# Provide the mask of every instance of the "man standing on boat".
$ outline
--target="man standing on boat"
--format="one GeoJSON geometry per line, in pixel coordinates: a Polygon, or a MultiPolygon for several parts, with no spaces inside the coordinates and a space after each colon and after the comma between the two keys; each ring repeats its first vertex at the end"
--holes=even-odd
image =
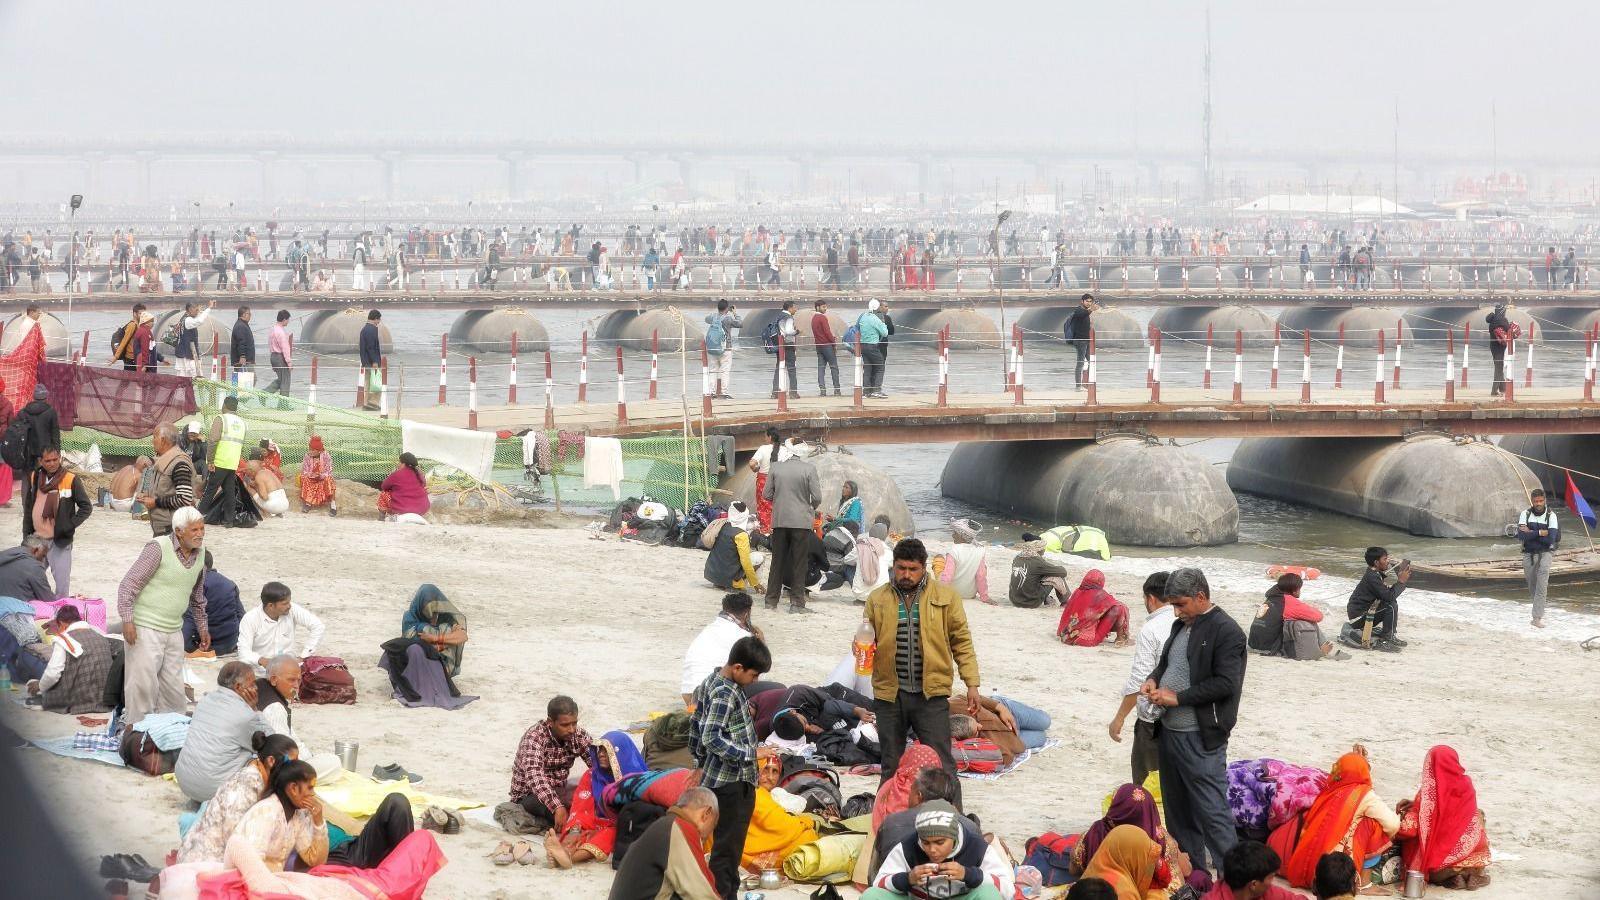
{"type": "Polygon", "coordinates": [[[1523,569],[1533,605],[1532,623],[1535,627],[1544,628],[1543,617],[1547,595],[1547,588],[1554,551],[1559,544],[1560,534],[1556,513],[1548,506],[1545,491],[1535,488],[1530,495],[1531,506],[1519,515],[1517,533],[1523,548],[1523,569]]]}

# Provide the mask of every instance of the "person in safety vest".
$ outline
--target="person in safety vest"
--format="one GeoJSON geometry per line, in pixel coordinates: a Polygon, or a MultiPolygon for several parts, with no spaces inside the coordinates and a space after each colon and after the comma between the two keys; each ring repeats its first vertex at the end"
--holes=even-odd
{"type": "Polygon", "coordinates": [[[1063,525],[1050,529],[1041,535],[1047,551],[1075,555],[1091,559],[1098,558],[1104,561],[1111,560],[1110,546],[1102,529],[1084,525],[1063,525]]]}
{"type": "Polygon", "coordinates": [[[213,453],[207,491],[207,504],[204,508],[207,524],[220,524],[226,527],[233,527],[237,506],[239,483],[237,471],[241,465],[246,428],[244,420],[237,414],[238,397],[231,395],[224,398],[221,412],[211,421],[210,438],[213,453]]]}

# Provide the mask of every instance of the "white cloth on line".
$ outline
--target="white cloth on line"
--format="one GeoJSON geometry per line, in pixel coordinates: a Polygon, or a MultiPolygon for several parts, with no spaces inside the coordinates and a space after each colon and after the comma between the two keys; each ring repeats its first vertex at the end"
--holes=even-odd
{"type": "Polygon", "coordinates": [[[530,430],[522,436],[522,464],[526,467],[535,465],[537,460],[537,439],[538,431],[530,430]]]}
{"type": "Polygon", "coordinates": [[[613,438],[596,437],[590,436],[585,441],[584,487],[610,486],[615,500],[621,500],[621,483],[624,473],[623,455],[620,440],[613,438]]]}
{"type": "Polygon", "coordinates": [[[454,467],[481,482],[489,481],[495,453],[496,435],[494,431],[475,431],[402,420],[402,449],[419,457],[454,467]]]}

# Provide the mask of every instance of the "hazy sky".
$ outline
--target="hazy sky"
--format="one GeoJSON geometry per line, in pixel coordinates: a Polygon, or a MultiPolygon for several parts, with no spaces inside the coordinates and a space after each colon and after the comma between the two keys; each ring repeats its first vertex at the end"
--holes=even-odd
{"type": "MultiPolygon", "coordinates": [[[[607,0],[492,2],[158,0],[144,5],[81,0],[0,0],[8,132],[91,136],[167,132],[435,133],[564,136],[865,139],[1052,141],[1190,148],[1199,145],[1204,5],[1173,2],[948,2],[626,3],[607,0]]],[[[1588,75],[1600,13],[1590,4],[1227,1],[1213,4],[1214,98],[1218,144],[1259,148],[1389,149],[1395,100],[1400,104],[1402,148],[1489,153],[1491,97],[1497,100],[1501,152],[1584,152],[1600,131],[1588,75]]]]}

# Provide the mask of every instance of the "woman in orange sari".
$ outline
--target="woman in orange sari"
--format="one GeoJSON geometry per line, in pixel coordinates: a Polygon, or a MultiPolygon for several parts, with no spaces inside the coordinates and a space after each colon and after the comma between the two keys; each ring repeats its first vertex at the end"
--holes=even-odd
{"type": "Polygon", "coordinates": [[[1155,900],[1168,897],[1167,883],[1156,884],[1156,870],[1162,855],[1162,849],[1146,832],[1136,825],[1126,824],[1117,826],[1109,832],[1084,870],[1082,879],[1096,878],[1107,882],[1116,892],[1117,900],[1155,900]]]}
{"type": "Polygon", "coordinates": [[[1400,825],[1399,817],[1373,792],[1370,769],[1365,749],[1358,744],[1335,763],[1326,786],[1308,810],[1284,823],[1271,834],[1268,842],[1284,862],[1280,873],[1296,887],[1307,889],[1312,887],[1318,860],[1327,853],[1344,852],[1356,861],[1358,883],[1364,894],[1370,886],[1364,864],[1388,848],[1400,825]]]}
{"type": "Polygon", "coordinates": [[[320,435],[313,435],[310,439],[308,451],[302,459],[299,485],[302,504],[302,513],[308,513],[311,509],[327,504],[330,508],[330,516],[337,516],[336,485],[333,473],[331,456],[326,450],[320,435]]]}
{"type": "Polygon", "coordinates": [[[1429,883],[1457,889],[1475,890],[1490,883],[1485,870],[1491,860],[1484,818],[1476,803],[1475,787],[1461,765],[1455,749],[1445,746],[1436,746],[1429,750],[1425,758],[1421,785],[1414,801],[1402,800],[1399,805],[1401,823],[1396,836],[1402,849],[1405,869],[1421,871],[1429,883]]]}

